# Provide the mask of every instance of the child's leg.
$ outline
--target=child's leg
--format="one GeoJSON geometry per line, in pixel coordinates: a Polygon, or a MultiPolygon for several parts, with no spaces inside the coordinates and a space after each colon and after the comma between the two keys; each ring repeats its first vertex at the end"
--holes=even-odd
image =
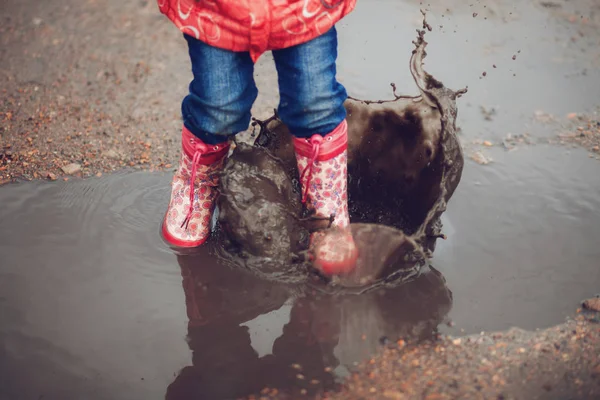
{"type": "Polygon", "coordinates": [[[186,35],[192,67],[193,80],[189,86],[189,93],[184,99],[182,105],[182,113],[184,125],[182,132],[182,148],[179,168],[173,178],[171,190],[171,199],[163,222],[162,233],[166,241],[173,245],[184,247],[194,247],[203,243],[210,235],[210,224],[217,194],[218,176],[229,148],[228,138],[248,128],[250,118],[250,111],[258,93],[253,78],[253,70],[254,66],[248,53],[237,53],[213,47],[186,35]]]}
{"type": "Polygon", "coordinates": [[[343,104],[347,98],[346,89],[336,80],[337,38],[337,30],[333,27],[330,31],[306,43],[273,52],[278,74],[280,98],[278,113],[282,120],[289,128],[294,136],[300,138],[309,138],[315,134],[325,135],[334,130],[346,117],[346,111],[343,104]]]}
{"type": "Polygon", "coordinates": [[[248,128],[251,116],[251,108],[257,96],[258,92],[253,78],[254,66],[249,54],[245,52],[234,52],[213,47],[185,34],[187,42],[192,65],[193,79],[189,86],[189,93],[184,99],[182,105],[182,114],[185,127],[193,134],[209,145],[225,141],[228,137],[236,134],[248,128]]]}
{"type": "Polygon", "coordinates": [[[278,111],[279,115],[295,137],[294,142],[303,191],[303,202],[308,202],[318,215],[328,217],[335,214],[334,225],[342,229],[324,236],[320,235],[313,237],[312,246],[315,256],[315,265],[324,272],[330,274],[345,272],[352,268],[357,256],[357,250],[348,229],[349,221],[347,198],[347,136],[346,111],[343,104],[347,98],[346,89],[336,80],[337,32],[334,27],[330,31],[304,44],[273,52],[279,78],[280,102],[278,111]]]}

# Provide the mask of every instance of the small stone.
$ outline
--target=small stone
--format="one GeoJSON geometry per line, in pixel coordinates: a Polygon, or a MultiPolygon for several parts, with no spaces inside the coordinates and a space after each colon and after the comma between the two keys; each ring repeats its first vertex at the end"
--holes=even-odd
{"type": "Polygon", "coordinates": [[[585,309],[591,310],[593,311],[600,312],[600,298],[596,297],[597,298],[592,298],[584,301],[582,305],[585,309]]]}
{"type": "Polygon", "coordinates": [[[456,338],[458,339],[454,339],[453,342],[454,345],[460,345],[462,341],[461,340],[460,338],[456,338]]]}
{"type": "Polygon", "coordinates": [[[479,150],[471,155],[471,159],[481,165],[486,165],[490,163],[491,161],[491,159],[482,154],[479,150]]]}
{"type": "Polygon", "coordinates": [[[64,173],[68,175],[71,175],[76,173],[80,171],[81,169],[81,165],[76,163],[71,163],[61,168],[64,173]]]}
{"type": "Polygon", "coordinates": [[[118,152],[113,149],[111,149],[103,153],[104,157],[117,160],[121,158],[118,152]]]}
{"type": "Polygon", "coordinates": [[[383,396],[388,399],[397,400],[401,400],[405,398],[405,397],[401,392],[390,390],[386,390],[383,392],[383,396]]]}
{"type": "Polygon", "coordinates": [[[493,146],[493,143],[490,141],[484,141],[483,144],[484,146],[491,147],[493,146]]]}

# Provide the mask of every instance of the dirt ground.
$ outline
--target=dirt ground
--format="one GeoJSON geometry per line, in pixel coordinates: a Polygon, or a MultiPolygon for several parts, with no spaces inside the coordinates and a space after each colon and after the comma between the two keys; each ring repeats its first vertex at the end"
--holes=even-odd
{"type": "MultiPolygon", "coordinates": [[[[0,47],[0,184],[18,180],[45,179],[54,180],[72,175],[84,177],[102,174],[125,168],[156,170],[169,170],[176,164],[179,149],[180,103],[187,90],[186,83],[191,76],[184,42],[177,31],[158,13],[155,2],[150,0],[123,2],[104,0],[89,0],[82,2],[71,0],[36,2],[32,0],[8,0],[1,3],[0,47]],[[162,51],[152,51],[157,45],[162,51]]],[[[555,143],[575,143],[588,149],[591,156],[599,156],[600,128],[597,115],[573,114],[566,121],[563,117],[552,121],[564,126],[555,143]]],[[[252,114],[259,118],[265,118],[276,104],[277,92],[271,80],[275,70],[266,56],[259,60],[256,79],[261,91],[252,114]]],[[[572,41],[592,37],[599,18],[594,14],[581,19],[580,38],[572,37],[572,41]]],[[[565,11],[559,3],[543,2],[542,6],[547,8],[559,19],[579,23],[573,13],[565,11]]],[[[434,4],[434,11],[444,9],[440,4],[434,4]]],[[[507,7],[501,1],[497,7],[507,7]]]]}
{"type": "MultiPolygon", "coordinates": [[[[18,180],[46,179],[55,180],[72,175],[81,177],[96,176],[125,168],[152,170],[167,170],[177,164],[181,123],[180,108],[191,74],[185,41],[158,10],[155,2],[150,0],[126,2],[91,0],[82,2],[71,0],[43,2],[10,0],[0,3],[0,184],[18,180]],[[153,51],[154,46],[161,46],[161,52],[153,51]]],[[[273,90],[263,90],[253,113],[264,116],[273,108],[264,106],[263,97],[272,96],[273,90]]]]}
{"type": "MultiPolygon", "coordinates": [[[[362,364],[344,383],[341,391],[334,393],[325,393],[318,396],[318,400],[388,399],[392,400],[415,399],[437,400],[453,399],[600,399],[600,359],[597,352],[600,347],[600,314],[578,309],[578,316],[564,324],[544,330],[532,332],[514,328],[505,332],[487,333],[459,338],[440,336],[437,341],[413,345],[402,340],[382,345],[382,354],[362,364]]],[[[280,394],[277,389],[265,388],[262,393],[248,399],[284,399],[295,397],[280,394]]],[[[302,396],[302,389],[295,395],[302,396]]]]}
{"type": "MultiPolygon", "coordinates": [[[[6,0],[0,3],[0,185],[17,180],[47,179],[52,180],[97,176],[126,168],[150,170],[170,170],[176,164],[179,150],[180,102],[187,89],[181,82],[181,76],[190,76],[185,43],[158,12],[154,1],[78,0],[46,1],[6,0]],[[158,45],[164,51],[152,52],[158,45]]],[[[320,395],[320,399],[461,399],[474,398],[497,399],[600,399],[600,314],[584,310],[566,323],[546,330],[531,332],[517,330],[460,338],[440,337],[437,342],[415,345],[401,341],[385,345],[381,355],[363,364],[344,384],[341,392],[320,395]]],[[[600,121],[597,115],[574,114],[560,120],[562,132],[553,141],[558,144],[575,144],[587,149],[592,158],[600,153],[600,121]]],[[[275,99],[275,87],[262,90],[254,111],[258,118],[268,115],[274,101],[264,102],[264,98],[275,99]]],[[[275,389],[267,388],[253,398],[286,398],[275,389]]],[[[257,76],[258,83],[273,70],[265,66],[257,76]]],[[[557,3],[545,2],[550,9],[557,3]]]]}
{"type": "Polygon", "coordinates": [[[445,337],[436,342],[414,347],[385,349],[381,356],[367,363],[345,385],[343,391],[323,398],[338,399],[359,399],[364,398],[403,399],[420,398],[429,400],[440,399],[555,399],[590,399],[600,397],[600,361],[598,357],[598,349],[600,345],[600,330],[598,317],[581,317],[563,325],[536,332],[531,332],[515,329],[500,333],[485,334],[473,337],[449,339],[445,337]]]}

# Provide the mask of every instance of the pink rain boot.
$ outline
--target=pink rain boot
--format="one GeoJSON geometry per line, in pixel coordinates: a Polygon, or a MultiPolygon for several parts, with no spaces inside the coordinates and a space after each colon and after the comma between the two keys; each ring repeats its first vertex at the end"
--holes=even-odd
{"type": "Polygon", "coordinates": [[[173,178],[171,188],[171,199],[162,226],[162,236],[169,244],[179,247],[197,247],[204,243],[210,235],[210,224],[215,205],[215,200],[218,194],[219,173],[223,167],[224,161],[229,149],[229,142],[213,145],[205,144],[184,127],[182,133],[182,149],[179,167],[173,178]]]}
{"type": "Polygon", "coordinates": [[[314,258],[314,266],[327,275],[334,275],[348,273],[353,269],[358,256],[358,252],[350,231],[347,198],[347,123],[345,119],[338,127],[324,137],[318,134],[306,139],[293,139],[302,188],[302,202],[313,208],[318,216],[327,218],[334,214],[333,229],[323,232],[315,232],[311,238],[311,248],[314,258]]]}

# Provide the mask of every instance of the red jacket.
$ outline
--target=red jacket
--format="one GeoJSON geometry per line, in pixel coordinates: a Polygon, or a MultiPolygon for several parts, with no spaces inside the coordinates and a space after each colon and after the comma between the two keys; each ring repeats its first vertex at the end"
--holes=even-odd
{"type": "Polygon", "coordinates": [[[254,62],[265,51],[285,48],[306,42],[326,32],[342,18],[353,10],[357,0],[157,0],[160,11],[164,14],[183,32],[213,46],[233,51],[249,51],[254,62]]]}

